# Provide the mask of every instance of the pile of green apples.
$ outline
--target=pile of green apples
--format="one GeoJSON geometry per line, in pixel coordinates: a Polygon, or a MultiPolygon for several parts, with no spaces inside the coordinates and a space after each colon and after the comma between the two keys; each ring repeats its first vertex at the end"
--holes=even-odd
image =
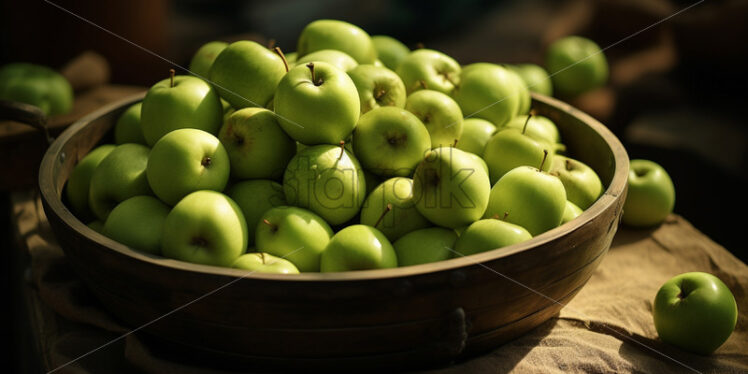
{"type": "MultiPolygon", "coordinates": [[[[566,154],[557,126],[548,118],[531,113],[530,90],[550,90],[550,76],[537,65],[508,66],[490,63],[461,64],[442,52],[425,48],[412,50],[390,36],[370,36],[356,25],[334,20],[318,20],[306,25],[299,37],[296,53],[287,53],[249,41],[207,43],[196,52],[190,64],[190,75],[174,75],[152,86],[143,100],[124,111],[114,126],[114,144],[99,145],[83,158],[72,171],[65,192],[69,207],[81,220],[104,235],[140,251],[188,262],[274,273],[327,272],[389,268],[427,263],[488,251],[523,242],[576,218],[604,192],[600,178],[590,167],[566,154]]],[[[607,78],[607,64],[602,75],[599,58],[590,59],[553,77],[592,72],[590,82],[564,78],[552,88],[568,92],[598,85],[607,78]]],[[[568,53],[580,53],[578,39],[568,53]]],[[[568,61],[557,56],[548,61],[568,61]]]]}

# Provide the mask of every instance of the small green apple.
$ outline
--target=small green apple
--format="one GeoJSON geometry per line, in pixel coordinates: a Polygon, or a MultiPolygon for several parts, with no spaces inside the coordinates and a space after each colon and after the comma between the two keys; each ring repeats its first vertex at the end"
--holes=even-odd
{"type": "Polygon", "coordinates": [[[409,232],[431,226],[430,222],[417,211],[413,194],[413,180],[409,178],[397,177],[387,180],[376,187],[368,196],[362,208],[360,218],[361,224],[372,226],[378,229],[391,241],[395,241],[409,232]]]}
{"type": "Polygon", "coordinates": [[[526,84],[515,70],[509,69],[505,70],[512,76],[515,83],[516,90],[517,90],[515,94],[518,98],[519,102],[515,116],[526,115],[530,110],[532,101],[529,90],[526,84]]]}
{"type": "Polygon", "coordinates": [[[490,122],[480,118],[465,118],[463,122],[463,130],[461,135],[457,144],[457,148],[477,155],[483,155],[485,147],[489,140],[496,131],[498,129],[490,122]]]}
{"type": "Polygon", "coordinates": [[[526,135],[520,130],[512,128],[508,128],[499,131],[493,135],[486,145],[483,155],[484,160],[488,166],[490,179],[493,186],[501,177],[511,170],[519,166],[536,166],[543,165],[542,171],[548,171],[551,167],[551,162],[553,158],[552,149],[549,145],[543,142],[539,142],[526,135]],[[552,158],[548,161],[546,158],[552,158]]]}
{"type": "Polygon", "coordinates": [[[574,219],[583,213],[583,210],[573,203],[571,201],[567,200],[565,209],[562,218],[561,225],[574,219]]]}
{"type": "Polygon", "coordinates": [[[147,144],[142,132],[140,123],[142,102],[137,103],[132,105],[121,114],[115,125],[114,135],[115,143],[118,144],[133,143],[147,145],[147,144]]]}
{"type": "Polygon", "coordinates": [[[334,235],[322,253],[320,268],[322,272],[336,272],[358,270],[380,269],[397,267],[397,256],[392,245],[383,233],[373,227],[359,224],[345,227],[334,235]]]}
{"type": "Polygon", "coordinates": [[[116,241],[136,249],[153,254],[161,254],[162,228],[171,208],[153,196],[135,196],[120,203],[111,211],[104,224],[102,234],[116,241]]]}
{"type": "Polygon", "coordinates": [[[193,56],[189,65],[189,71],[198,77],[206,80],[209,79],[210,69],[217,57],[228,45],[228,43],[220,41],[213,41],[205,44],[200,47],[193,56]]]}
{"type": "Polygon", "coordinates": [[[414,114],[426,126],[431,138],[431,146],[434,148],[444,146],[453,146],[461,137],[463,130],[463,114],[460,108],[454,100],[448,96],[440,92],[431,90],[420,90],[408,96],[406,102],[405,109],[414,114]]]}
{"type": "Polygon", "coordinates": [[[81,159],[74,167],[68,179],[65,191],[67,199],[72,211],[80,220],[85,221],[93,217],[89,205],[89,190],[92,176],[96,168],[109,153],[117,147],[114,145],[107,144],[96,147],[92,150],[81,159]]]}
{"type": "Polygon", "coordinates": [[[466,228],[459,237],[455,244],[454,250],[458,253],[464,256],[488,251],[504,247],[529,240],[533,237],[524,227],[498,219],[490,218],[476,221],[466,228]]]}
{"type": "Polygon", "coordinates": [[[628,181],[628,190],[623,209],[623,215],[622,220],[624,224],[636,227],[646,227],[658,225],[673,211],[675,200],[675,191],[672,180],[663,167],[652,161],[640,159],[631,160],[628,181]]]}
{"type": "Polygon", "coordinates": [[[369,34],[357,26],[343,21],[323,19],[311,22],[303,29],[299,37],[297,48],[297,53],[300,58],[315,51],[330,49],[338,50],[346,53],[352,57],[360,64],[372,64],[377,58],[377,52],[369,34]]]}
{"type": "Polygon", "coordinates": [[[255,234],[256,228],[265,212],[274,207],[287,205],[282,185],[272,180],[253,180],[243,181],[235,184],[229,189],[228,194],[240,207],[247,223],[248,233],[248,242],[250,246],[255,244],[255,234]]]}
{"type": "Polygon", "coordinates": [[[267,253],[259,252],[252,252],[240,256],[230,267],[249,271],[253,273],[265,273],[288,274],[297,274],[300,272],[293,263],[285,259],[277,257],[267,253]]]}
{"type": "Polygon", "coordinates": [[[305,209],[287,206],[280,206],[272,208],[264,213],[256,226],[255,240],[257,248],[261,251],[284,258],[293,263],[301,272],[318,272],[320,268],[320,257],[334,233],[326,221],[316,214],[305,209]]]}
{"type": "Polygon", "coordinates": [[[505,68],[496,64],[484,63],[474,63],[463,68],[460,78],[460,84],[451,95],[459,105],[466,117],[474,117],[486,119],[499,128],[503,127],[507,123],[519,112],[521,101],[522,91],[518,84],[516,77],[505,68]]]}
{"type": "Polygon", "coordinates": [[[379,60],[389,69],[396,70],[402,60],[410,53],[410,49],[400,41],[392,37],[384,35],[373,35],[371,38],[378,55],[379,60]]]}
{"type": "Polygon", "coordinates": [[[91,176],[89,191],[89,206],[91,210],[99,220],[105,221],[112,209],[121,202],[131,197],[141,195],[153,195],[146,176],[146,169],[150,151],[148,147],[138,144],[128,143],[115,147],[96,167],[91,176]]]}
{"type": "Polygon", "coordinates": [[[560,134],[556,125],[549,118],[538,115],[521,115],[514,118],[507,123],[504,128],[512,128],[520,130],[523,130],[526,135],[533,139],[551,144],[555,144],[561,142],[560,134]]]}
{"type": "Polygon", "coordinates": [[[342,51],[331,49],[325,49],[310,53],[296,60],[296,65],[304,65],[310,62],[325,62],[331,64],[339,69],[347,72],[355,68],[359,64],[352,57],[342,51]]]}
{"type": "Polygon", "coordinates": [[[606,83],[609,73],[608,63],[604,54],[598,45],[589,39],[577,36],[569,36],[553,42],[548,48],[545,63],[553,83],[553,91],[563,97],[572,97],[602,86],[606,83]]]}
{"type": "Polygon", "coordinates": [[[393,247],[397,255],[398,267],[408,266],[436,262],[446,260],[453,257],[453,253],[452,249],[458,237],[454,230],[447,229],[440,227],[430,227],[409,232],[393,243],[393,247]]]}
{"type": "Polygon", "coordinates": [[[246,222],[239,206],[229,197],[219,192],[206,190],[200,190],[186,196],[176,204],[166,218],[163,228],[161,248],[164,256],[175,259],[200,264],[229,267],[247,250],[247,229],[246,222]]]}
{"type": "Polygon", "coordinates": [[[391,106],[403,108],[406,102],[406,92],[404,84],[398,75],[389,69],[372,65],[364,64],[356,67],[347,72],[357,89],[360,101],[362,115],[372,109],[387,106],[391,106]]]}
{"type": "Polygon", "coordinates": [[[533,92],[548,96],[552,96],[553,92],[553,85],[548,73],[543,67],[535,64],[519,64],[510,66],[510,68],[516,72],[525,83],[528,89],[533,92]]]}
{"type": "Polygon", "coordinates": [[[170,205],[174,205],[185,196],[197,190],[207,190],[222,191],[228,182],[230,170],[229,157],[224,147],[216,137],[209,133],[201,130],[185,128],[173,131],[167,134],[156,143],[151,151],[147,164],[147,179],[152,190],[161,200],[170,205]]]}
{"type": "Polygon", "coordinates": [[[45,66],[27,63],[12,63],[0,67],[0,99],[25,103],[39,107],[46,116],[54,116],[69,113],[73,107],[74,95],[72,87],[65,77],[59,73],[45,66]]]}
{"type": "Polygon", "coordinates": [[[567,199],[583,210],[589,208],[602,194],[604,190],[601,180],[592,168],[580,161],[560,155],[555,155],[552,161],[552,165],[549,172],[557,176],[564,185],[567,195],[567,199]]]}
{"type": "Polygon", "coordinates": [[[396,73],[401,77],[405,85],[408,95],[416,91],[424,89],[434,90],[445,94],[450,95],[460,83],[460,75],[461,67],[453,58],[441,52],[428,49],[418,49],[408,54],[400,63],[396,69],[396,73]]]}
{"type": "Polygon", "coordinates": [[[691,272],[681,274],[670,279],[660,288],[654,300],[653,309],[654,324],[661,340],[685,350],[703,355],[707,355],[713,352],[727,340],[735,328],[738,317],[738,309],[734,296],[728,287],[718,278],[713,275],[702,272],[691,272]]]}
{"type": "Polygon", "coordinates": [[[296,143],[283,131],[278,122],[278,117],[272,112],[263,108],[243,108],[228,116],[220,130],[218,137],[226,149],[230,160],[231,176],[236,179],[280,179],[289,161],[296,154],[296,143]]]}
{"type": "Polygon", "coordinates": [[[365,169],[380,176],[410,176],[423,156],[431,147],[430,136],[426,127],[416,116],[404,109],[393,107],[379,107],[364,114],[360,118],[353,135],[353,146],[354,152],[365,169]]]}

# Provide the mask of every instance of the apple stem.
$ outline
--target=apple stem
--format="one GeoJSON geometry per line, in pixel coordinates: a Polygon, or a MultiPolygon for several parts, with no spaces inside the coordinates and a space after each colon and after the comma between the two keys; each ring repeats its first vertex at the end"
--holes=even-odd
{"type": "Polygon", "coordinates": [[[273,50],[276,46],[276,40],[273,38],[268,39],[267,48],[273,50]]]}
{"type": "Polygon", "coordinates": [[[567,170],[569,171],[573,169],[573,164],[570,159],[567,159],[565,163],[566,169],[567,170]]]}
{"type": "Polygon", "coordinates": [[[503,221],[505,221],[509,214],[509,212],[504,212],[503,217],[500,219],[503,221]]]}
{"type": "Polygon", "coordinates": [[[392,209],[392,204],[390,203],[389,202],[386,206],[384,211],[380,216],[376,222],[374,226],[376,228],[383,220],[386,214],[390,212],[392,209]]]}
{"type": "Polygon", "coordinates": [[[424,49],[425,47],[425,46],[423,42],[419,42],[417,43],[416,44],[415,49],[424,49]]]}
{"type": "Polygon", "coordinates": [[[544,149],[543,151],[544,155],[539,168],[539,171],[542,171],[544,164],[546,161],[548,155],[548,151],[544,149]]]}
{"type": "Polygon", "coordinates": [[[258,252],[262,262],[262,264],[266,264],[265,257],[263,252],[258,252]]]}
{"type": "Polygon", "coordinates": [[[379,89],[375,91],[375,95],[374,96],[376,100],[378,100],[387,92],[383,89],[379,89]]]}
{"type": "Polygon", "coordinates": [[[210,167],[212,163],[212,159],[209,157],[204,157],[201,162],[201,165],[205,167],[210,167]]]}
{"type": "Polygon", "coordinates": [[[341,160],[344,154],[345,148],[344,150],[345,142],[346,141],[342,140],[339,143],[339,144],[341,151],[339,157],[336,159],[341,160]]]}
{"type": "Polygon", "coordinates": [[[173,89],[174,85],[175,71],[174,69],[170,69],[169,71],[170,75],[170,87],[172,87],[173,89]]]}
{"type": "Polygon", "coordinates": [[[426,82],[423,80],[419,80],[418,82],[422,87],[424,89],[428,89],[426,82]]]}
{"type": "Polygon", "coordinates": [[[526,129],[533,114],[534,113],[530,112],[525,122],[522,130],[522,134],[524,135],[526,131],[526,129]]]}
{"type": "Polygon", "coordinates": [[[262,222],[271,227],[271,230],[274,232],[276,232],[278,228],[277,225],[276,225],[272,223],[268,220],[267,219],[263,219],[262,222]]]}
{"type": "Polygon", "coordinates": [[[272,49],[276,52],[275,53],[279,55],[283,62],[285,67],[286,72],[290,71],[289,70],[289,66],[287,60],[285,56],[279,47],[278,48],[277,46],[272,49]]]}
{"type": "Polygon", "coordinates": [[[322,80],[320,79],[319,81],[315,78],[314,65],[312,62],[309,62],[306,66],[310,69],[312,82],[315,86],[319,86],[322,84],[322,80]]]}
{"type": "Polygon", "coordinates": [[[458,143],[459,139],[455,139],[452,146],[453,148],[457,148],[456,147],[458,143]]]}

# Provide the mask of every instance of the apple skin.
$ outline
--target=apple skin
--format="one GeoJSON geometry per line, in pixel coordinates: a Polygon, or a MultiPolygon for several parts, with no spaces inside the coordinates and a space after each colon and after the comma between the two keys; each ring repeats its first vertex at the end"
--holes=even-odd
{"type": "Polygon", "coordinates": [[[338,68],[339,69],[347,72],[355,68],[359,64],[352,57],[342,51],[331,49],[325,49],[310,53],[296,60],[296,65],[305,65],[306,63],[319,61],[328,63],[338,68]]]}
{"type": "Polygon", "coordinates": [[[453,58],[441,52],[429,49],[418,49],[407,55],[400,63],[395,71],[402,78],[409,96],[416,91],[424,89],[434,90],[445,94],[450,95],[460,83],[460,77],[461,67],[453,58]]]}
{"type": "Polygon", "coordinates": [[[355,84],[345,72],[329,64],[322,62],[313,62],[314,82],[312,80],[312,69],[307,65],[299,65],[290,70],[283,78],[278,85],[274,100],[274,109],[279,117],[279,122],[284,131],[295,140],[307,145],[324,144],[338,144],[339,141],[347,139],[357,123],[360,113],[360,102],[355,84]]]}
{"type": "Polygon", "coordinates": [[[94,171],[104,158],[117,147],[114,145],[106,144],[97,147],[92,150],[81,159],[74,167],[68,179],[65,191],[68,202],[74,214],[81,220],[85,222],[93,218],[93,215],[89,208],[89,192],[91,179],[94,171]]]}
{"type": "Polygon", "coordinates": [[[409,95],[406,101],[405,109],[409,111],[419,118],[426,127],[431,137],[431,146],[434,148],[444,146],[452,146],[461,137],[463,130],[463,113],[455,101],[450,97],[440,92],[431,90],[420,90],[409,95]]]}
{"type": "Polygon", "coordinates": [[[489,218],[491,219],[482,219],[473,223],[462,232],[455,244],[454,250],[464,256],[480,253],[504,247],[529,240],[533,237],[526,229],[518,225],[497,219],[489,218]]]}
{"type": "Polygon", "coordinates": [[[246,251],[248,238],[246,222],[241,210],[237,204],[229,197],[219,192],[206,190],[200,190],[186,196],[175,205],[164,221],[161,247],[163,255],[170,258],[200,264],[229,267],[241,255],[246,251]]]}
{"type": "Polygon", "coordinates": [[[288,274],[299,274],[299,271],[294,264],[287,260],[272,255],[267,253],[257,252],[242,254],[230,267],[249,271],[251,273],[265,273],[288,274]]]}
{"type": "Polygon", "coordinates": [[[604,85],[608,79],[609,71],[608,65],[605,55],[597,44],[586,38],[575,36],[568,36],[552,43],[547,49],[545,64],[553,83],[553,89],[560,97],[573,97],[604,85]]]}
{"type": "Polygon", "coordinates": [[[189,67],[190,73],[195,75],[200,78],[207,80],[210,76],[210,69],[217,57],[228,45],[228,43],[220,41],[213,41],[205,44],[200,47],[193,56],[190,62],[189,67]]]}
{"type": "Polygon", "coordinates": [[[291,65],[295,64],[298,59],[298,55],[296,52],[292,52],[290,53],[284,53],[284,55],[288,64],[291,65]]]}
{"type": "Polygon", "coordinates": [[[393,243],[393,246],[397,256],[399,267],[430,263],[446,260],[453,257],[453,252],[454,244],[458,237],[454,230],[438,227],[430,227],[409,232],[393,243]]]}
{"type": "Polygon", "coordinates": [[[381,60],[382,64],[389,69],[396,70],[400,63],[411,51],[407,46],[398,40],[392,37],[384,35],[373,35],[371,38],[378,55],[378,59],[381,60]]]}
{"type": "Polygon", "coordinates": [[[381,231],[389,240],[393,242],[409,232],[431,226],[430,222],[416,209],[413,193],[413,180],[409,178],[397,177],[387,180],[376,187],[367,197],[362,208],[360,218],[361,224],[372,226],[381,231]],[[376,225],[382,215],[387,209],[388,203],[392,209],[385,214],[380,223],[376,225]]]}
{"type": "Polygon", "coordinates": [[[396,254],[392,245],[382,232],[370,226],[357,224],[345,227],[334,235],[322,253],[320,269],[323,272],[337,272],[359,270],[393,268],[398,266],[396,254]]]}
{"type": "Polygon", "coordinates": [[[573,203],[571,201],[567,200],[565,209],[562,218],[561,225],[574,219],[583,213],[583,210],[573,203]]]}
{"type": "Polygon", "coordinates": [[[516,64],[509,67],[518,74],[525,83],[529,91],[548,96],[553,96],[553,85],[548,73],[543,67],[535,64],[516,64]]]}
{"type": "Polygon", "coordinates": [[[702,272],[690,272],[675,276],[663,284],[656,295],[653,305],[653,316],[656,329],[661,340],[687,351],[705,355],[712,353],[728,339],[736,326],[738,315],[737,305],[734,297],[729,288],[718,278],[713,275],[702,272]]]}
{"type": "Polygon", "coordinates": [[[564,185],[567,195],[567,199],[583,210],[587,209],[602,195],[604,188],[600,179],[592,168],[580,161],[560,155],[555,155],[549,172],[557,176],[564,185]]]}
{"type": "Polygon", "coordinates": [[[527,166],[521,166],[507,172],[491,189],[488,206],[483,217],[488,218],[496,216],[502,217],[504,221],[524,227],[532,236],[536,236],[561,224],[567,201],[564,186],[558,178],[536,168],[527,166]]]}
{"type": "Polygon", "coordinates": [[[163,225],[170,211],[169,207],[153,196],[135,196],[120,203],[110,213],[103,227],[102,234],[116,241],[136,249],[153,254],[161,255],[161,242],[163,225]]]}
{"type": "Polygon", "coordinates": [[[514,94],[518,97],[519,102],[515,116],[523,115],[528,113],[530,109],[532,101],[529,90],[526,84],[519,75],[516,71],[513,70],[504,66],[506,70],[512,77],[514,81],[517,92],[514,94]]]}
{"type": "Polygon", "coordinates": [[[147,176],[148,182],[155,195],[169,205],[173,205],[190,193],[200,190],[206,190],[223,191],[228,181],[230,172],[229,157],[225,149],[218,139],[210,133],[196,129],[180,129],[168,133],[157,142],[152,149],[147,164],[147,176]]]}
{"type": "Polygon", "coordinates": [[[510,128],[499,131],[493,135],[486,145],[483,155],[489,170],[489,174],[492,185],[496,183],[501,177],[514,168],[521,166],[531,166],[538,167],[542,166],[543,171],[549,171],[554,157],[553,150],[549,145],[543,142],[539,142],[522,133],[521,130],[510,128]],[[547,156],[543,152],[547,152],[547,156]]]}
{"type": "Polygon", "coordinates": [[[500,129],[507,123],[519,112],[520,104],[521,89],[517,84],[516,77],[505,68],[496,64],[484,63],[476,63],[464,67],[460,76],[460,84],[451,95],[459,105],[465,116],[487,119],[500,129]]]}
{"type": "Polygon", "coordinates": [[[398,75],[389,69],[367,64],[363,64],[347,72],[356,87],[358,92],[361,106],[360,111],[362,115],[375,108],[389,106],[404,108],[406,101],[406,92],[404,84],[398,75]]]}
{"type": "Polygon", "coordinates": [[[478,118],[465,118],[463,121],[463,130],[460,138],[457,144],[457,148],[477,155],[483,155],[485,147],[491,137],[497,130],[496,126],[484,119],[478,118]]]}
{"type": "Polygon", "coordinates": [[[675,191],[672,180],[663,167],[652,161],[640,159],[631,160],[628,181],[628,190],[623,209],[622,220],[624,224],[634,227],[650,227],[660,224],[672,212],[675,202],[675,191]]]}
{"type": "Polygon", "coordinates": [[[316,214],[308,210],[296,207],[284,206],[278,206],[265,212],[256,227],[255,239],[257,248],[272,255],[284,258],[293,263],[301,272],[320,272],[320,257],[333,235],[333,231],[325,220],[316,214]]]}
{"type": "Polygon", "coordinates": [[[451,228],[455,228],[467,225],[481,218],[487,206],[491,187],[488,175],[475,161],[468,153],[452,147],[441,147],[427,152],[422,162],[418,165],[414,174],[413,194],[418,211],[435,225],[451,228]]]}
{"type": "Polygon", "coordinates": [[[278,122],[278,117],[272,112],[263,108],[243,108],[228,116],[220,130],[218,137],[225,148],[230,159],[231,177],[237,179],[280,179],[289,161],[296,154],[296,143],[283,131],[278,122]]]}
{"type": "Polygon", "coordinates": [[[99,220],[105,221],[112,209],[121,202],[131,197],[141,195],[153,195],[146,176],[146,169],[150,151],[148,147],[137,144],[129,143],[117,146],[97,165],[91,176],[89,191],[89,206],[91,210],[99,220]]]}
{"type": "Polygon", "coordinates": [[[257,179],[259,180],[253,180],[243,181],[235,184],[228,190],[228,194],[240,207],[247,223],[248,233],[248,242],[251,247],[255,242],[255,231],[264,213],[274,207],[287,205],[282,185],[274,181],[257,179]]]}
{"type": "Polygon", "coordinates": [[[324,19],[311,22],[302,30],[298,40],[297,51],[299,58],[316,51],[328,49],[338,50],[344,52],[352,57],[360,64],[372,64],[377,58],[377,52],[369,34],[357,26],[343,21],[335,20],[324,19]]]}
{"type": "Polygon", "coordinates": [[[214,134],[219,130],[223,117],[223,108],[217,92],[206,82],[196,77],[190,76],[175,76],[173,88],[169,79],[162,80],[151,87],[143,100],[141,110],[141,131],[148,145],[153,146],[161,137],[174,130],[185,128],[196,128],[214,134]]]}
{"type": "Polygon", "coordinates": [[[115,144],[133,143],[147,145],[147,143],[143,135],[140,122],[141,116],[141,110],[142,102],[137,103],[132,105],[121,114],[116,123],[114,133],[115,144]]]}
{"type": "Polygon", "coordinates": [[[417,117],[404,109],[393,107],[379,107],[368,112],[361,116],[353,134],[353,146],[354,152],[365,169],[377,175],[384,176],[410,176],[423,156],[431,147],[430,135],[427,129],[417,117]]]}
{"type": "Polygon", "coordinates": [[[308,209],[322,217],[332,225],[339,225],[348,221],[358,213],[364,201],[366,188],[364,174],[358,161],[351,153],[339,146],[323,145],[306,147],[296,155],[290,162],[284,174],[283,185],[286,198],[289,204],[308,209]]]}
{"type": "Polygon", "coordinates": [[[72,87],[65,77],[56,71],[45,66],[27,63],[11,63],[0,67],[0,99],[25,103],[39,107],[46,116],[54,116],[69,113],[73,107],[74,95],[72,87]]]}
{"type": "Polygon", "coordinates": [[[538,115],[532,115],[528,122],[528,115],[520,115],[509,121],[503,128],[513,128],[521,131],[524,129],[526,135],[533,139],[551,144],[555,144],[561,142],[560,134],[556,125],[551,120],[546,117],[538,115]]]}

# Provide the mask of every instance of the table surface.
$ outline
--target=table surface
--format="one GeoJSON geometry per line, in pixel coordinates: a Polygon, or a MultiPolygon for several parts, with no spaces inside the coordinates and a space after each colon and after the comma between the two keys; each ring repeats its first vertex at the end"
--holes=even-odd
{"type": "MultiPolygon", "coordinates": [[[[456,363],[434,372],[441,373],[484,372],[655,372],[659,373],[708,372],[748,372],[748,267],[722,247],[701,233],[680,216],[672,215],[661,226],[648,230],[635,230],[621,227],[606,257],[579,294],[555,316],[527,334],[485,355],[456,363]],[[725,344],[709,357],[689,354],[659,341],[651,318],[652,301],[660,285],[672,276],[689,271],[704,271],[716,275],[730,287],[738,303],[739,315],[737,328],[725,344]]],[[[31,322],[31,334],[45,372],[60,367],[82,373],[143,371],[148,372],[219,373],[211,368],[189,366],[162,355],[142,340],[138,333],[114,320],[101,306],[68,265],[49,228],[36,191],[14,192],[11,199],[18,250],[26,251],[30,261],[24,293],[31,322]]]]}

